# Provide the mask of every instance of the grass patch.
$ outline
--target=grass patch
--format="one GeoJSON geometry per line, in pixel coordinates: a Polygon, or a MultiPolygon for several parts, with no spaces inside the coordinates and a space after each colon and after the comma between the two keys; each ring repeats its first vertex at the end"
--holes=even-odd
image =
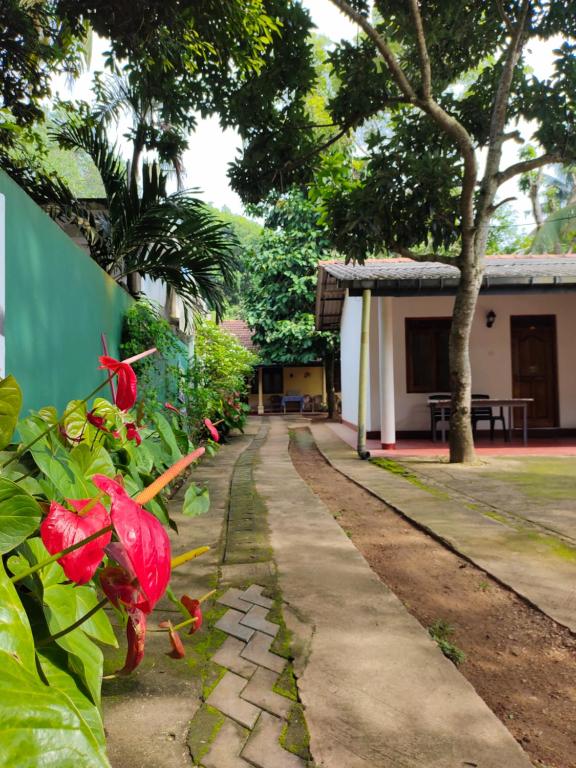
{"type": "Polygon", "coordinates": [[[434,622],[428,629],[430,636],[437,644],[444,655],[457,666],[463,663],[466,658],[465,653],[450,640],[454,633],[454,628],[446,621],[439,619],[434,622]]]}
{"type": "Polygon", "coordinates": [[[280,737],[280,743],[283,748],[307,761],[311,760],[310,747],[310,738],[305,719],[302,705],[298,703],[294,703],[291,708],[286,723],[283,728],[280,737]]]}
{"type": "Polygon", "coordinates": [[[219,711],[214,708],[204,704],[197,711],[191,721],[187,738],[187,742],[194,764],[199,764],[202,758],[206,755],[224,722],[226,718],[219,711]]]}
{"type": "Polygon", "coordinates": [[[450,500],[449,494],[435,487],[427,485],[419,476],[401,464],[393,460],[386,458],[372,458],[369,462],[395,475],[401,477],[420,489],[427,492],[437,498],[445,500],[450,500]]]}
{"type": "Polygon", "coordinates": [[[292,664],[288,664],[277,680],[273,687],[273,691],[295,702],[298,700],[297,685],[292,666],[292,664]]]}

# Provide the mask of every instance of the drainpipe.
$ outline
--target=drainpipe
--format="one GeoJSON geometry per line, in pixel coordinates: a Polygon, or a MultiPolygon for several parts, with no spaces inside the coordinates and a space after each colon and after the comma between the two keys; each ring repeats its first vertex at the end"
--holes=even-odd
{"type": "Polygon", "coordinates": [[[262,366],[258,366],[258,401],[257,412],[259,416],[264,414],[263,389],[263,370],[262,366]]]}
{"type": "Polygon", "coordinates": [[[371,289],[364,289],[362,295],[362,310],[361,329],[360,350],[359,373],[358,396],[358,437],[357,450],[358,454],[361,459],[368,459],[370,455],[366,448],[366,414],[368,366],[370,310],[371,293],[371,289]]]}

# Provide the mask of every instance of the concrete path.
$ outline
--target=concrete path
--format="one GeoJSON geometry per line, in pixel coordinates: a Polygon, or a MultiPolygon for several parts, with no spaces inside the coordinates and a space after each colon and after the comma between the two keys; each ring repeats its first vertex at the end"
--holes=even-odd
{"type": "Polygon", "coordinates": [[[432,486],[433,480],[429,475],[430,486],[428,490],[369,462],[359,460],[356,452],[340,438],[327,424],[312,424],[311,429],[318,448],[336,469],[448,544],[560,623],[576,632],[576,560],[571,549],[567,548],[561,540],[538,529],[527,529],[502,515],[491,517],[484,513],[475,505],[451,498],[441,490],[441,485],[432,486]]]}
{"type": "Polygon", "coordinates": [[[272,544],[288,621],[296,636],[298,685],[311,736],[311,750],[316,765],[328,768],[465,768],[527,768],[531,765],[525,753],[456,668],[446,660],[420,624],[408,614],[400,602],[380,581],[320,501],[297,474],[289,459],[287,421],[275,418],[262,448],[255,474],[257,489],[267,507],[272,544]]]}

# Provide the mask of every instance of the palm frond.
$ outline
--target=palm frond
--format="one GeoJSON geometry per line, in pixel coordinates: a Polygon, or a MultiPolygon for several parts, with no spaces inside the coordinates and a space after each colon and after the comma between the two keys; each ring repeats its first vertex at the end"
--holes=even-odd
{"type": "Polygon", "coordinates": [[[115,148],[108,140],[104,127],[99,124],[78,121],[59,125],[49,131],[51,136],[63,149],[80,149],[85,151],[92,159],[101,177],[109,203],[114,196],[122,192],[126,183],[126,166],[115,148]]]}

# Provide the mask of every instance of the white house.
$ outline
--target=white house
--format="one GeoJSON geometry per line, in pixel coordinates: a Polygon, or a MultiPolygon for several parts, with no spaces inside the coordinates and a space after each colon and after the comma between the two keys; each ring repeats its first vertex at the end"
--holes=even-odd
{"type": "MultiPolygon", "coordinates": [[[[449,392],[447,343],[454,298],[459,279],[458,268],[440,263],[422,263],[400,258],[369,260],[363,265],[323,262],[319,264],[316,312],[317,329],[341,329],[342,420],[353,428],[359,424],[359,372],[363,308],[366,314],[367,354],[365,421],[367,437],[380,440],[383,448],[394,447],[397,437],[430,436],[429,394],[449,392]]],[[[576,430],[576,256],[545,255],[541,256],[488,256],[471,337],[472,392],[496,398],[534,398],[528,410],[528,427],[552,434],[576,430]]]]}

